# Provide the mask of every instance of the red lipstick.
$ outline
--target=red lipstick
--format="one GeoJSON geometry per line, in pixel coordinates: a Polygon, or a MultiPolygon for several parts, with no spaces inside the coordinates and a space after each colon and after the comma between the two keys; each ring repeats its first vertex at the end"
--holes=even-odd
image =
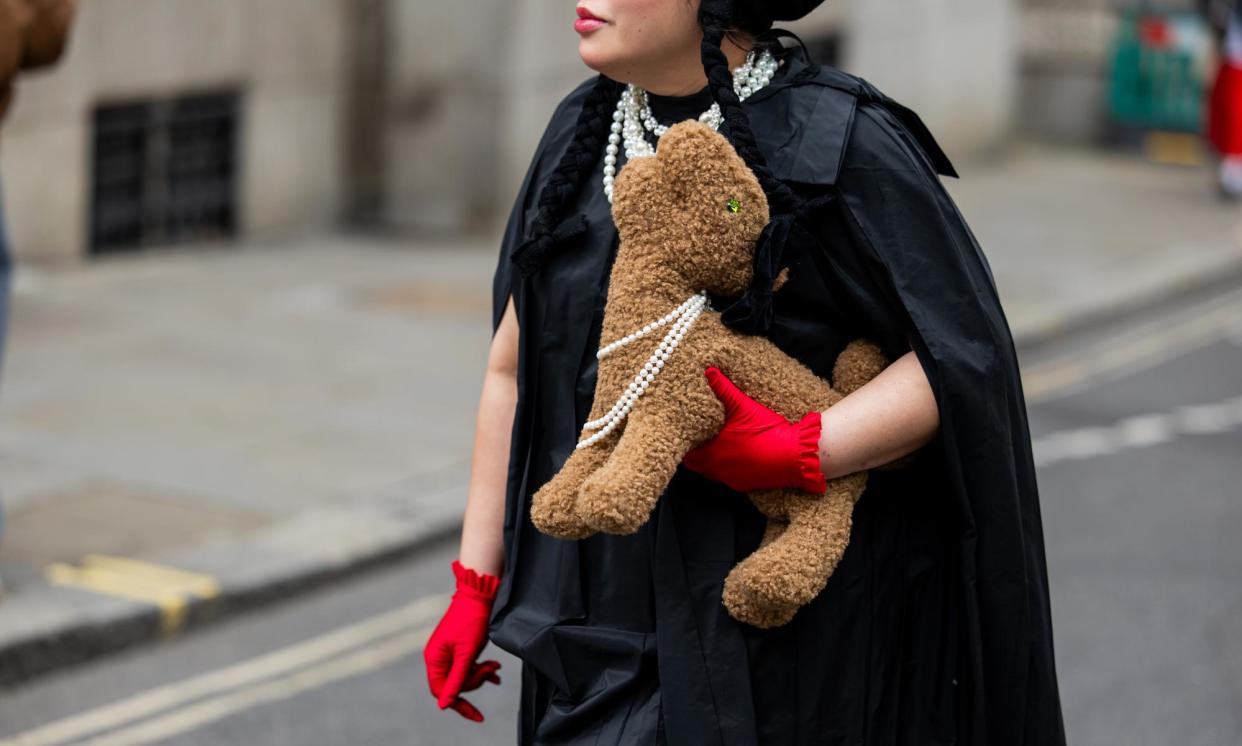
{"type": "Polygon", "coordinates": [[[574,23],[574,29],[579,33],[586,33],[594,30],[606,24],[606,21],[597,17],[586,8],[579,5],[576,9],[578,18],[574,23]]]}

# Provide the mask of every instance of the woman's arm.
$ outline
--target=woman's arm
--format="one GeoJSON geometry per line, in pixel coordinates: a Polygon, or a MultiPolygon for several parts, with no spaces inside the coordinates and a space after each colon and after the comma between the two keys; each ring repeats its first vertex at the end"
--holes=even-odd
{"type": "MultiPolygon", "coordinates": [[[[713,365],[705,371],[707,382],[725,408],[725,422],[715,436],[683,456],[684,466],[740,491],[794,487],[813,493],[823,493],[826,480],[896,461],[927,443],[939,429],[939,406],[916,353],[911,351],[898,358],[871,380],[824,411],[811,411],[794,423],[753,398],[713,365]]],[[[766,384],[753,377],[742,384],[758,391],[766,384]]]]}
{"type": "Polygon", "coordinates": [[[830,479],[890,462],[916,450],[934,437],[939,427],[938,405],[924,371],[915,353],[911,350],[892,363],[873,379],[821,413],[820,460],[825,477],[830,479]]]}
{"type": "Polygon", "coordinates": [[[519,329],[511,295],[504,314],[492,340],[478,409],[469,488],[460,545],[459,562],[481,573],[500,575],[503,564],[503,527],[510,439],[517,397],[516,379],[519,329]]]}

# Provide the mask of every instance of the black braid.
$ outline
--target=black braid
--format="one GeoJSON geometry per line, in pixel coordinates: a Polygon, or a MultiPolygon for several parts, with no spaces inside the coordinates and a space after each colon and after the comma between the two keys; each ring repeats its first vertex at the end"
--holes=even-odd
{"type": "Polygon", "coordinates": [[[714,100],[718,103],[728,127],[729,137],[735,149],[754,173],[767,195],[772,213],[792,212],[800,201],[790,188],[772,174],[763,155],[758,147],[747,116],[733,88],[733,79],[727,57],[721,48],[721,42],[730,23],[730,2],[702,0],[699,15],[703,31],[701,53],[705,72],[708,78],[714,100]]]}
{"type": "Polygon", "coordinates": [[[621,84],[600,73],[591,89],[578,116],[572,141],[540,192],[538,200],[539,209],[524,243],[513,252],[512,260],[524,276],[529,276],[537,271],[562,243],[586,229],[586,216],[579,215],[562,222],[564,212],[598,162],[608,135],[617,100],[622,90],[621,84]]]}

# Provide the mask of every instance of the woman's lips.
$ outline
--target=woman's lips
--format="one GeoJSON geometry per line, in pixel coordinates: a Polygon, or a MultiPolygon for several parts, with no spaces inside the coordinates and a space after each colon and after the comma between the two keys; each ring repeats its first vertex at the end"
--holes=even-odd
{"type": "Polygon", "coordinates": [[[593,15],[590,11],[583,7],[578,7],[576,10],[578,17],[574,24],[574,28],[577,32],[582,33],[592,31],[606,24],[606,22],[593,15]]]}

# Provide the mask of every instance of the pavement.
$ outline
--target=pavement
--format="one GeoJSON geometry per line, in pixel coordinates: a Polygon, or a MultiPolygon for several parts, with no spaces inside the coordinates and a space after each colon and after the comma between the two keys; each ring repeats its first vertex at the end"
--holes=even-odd
{"type": "MultiPolygon", "coordinates": [[[[18,266],[0,399],[0,497],[6,509],[6,530],[0,545],[0,686],[133,645],[177,635],[228,614],[275,601],[417,552],[460,531],[479,394],[490,336],[490,288],[499,232],[484,237],[434,241],[351,235],[323,235],[146,252],[56,270],[18,266]]],[[[1199,288],[1242,285],[1242,206],[1218,201],[1209,168],[1157,165],[1129,155],[1019,144],[994,161],[959,164],[964,178],[945,182],[987,254],[1020,352],[1050,344],[1066,333],[1199,288]]]]}

